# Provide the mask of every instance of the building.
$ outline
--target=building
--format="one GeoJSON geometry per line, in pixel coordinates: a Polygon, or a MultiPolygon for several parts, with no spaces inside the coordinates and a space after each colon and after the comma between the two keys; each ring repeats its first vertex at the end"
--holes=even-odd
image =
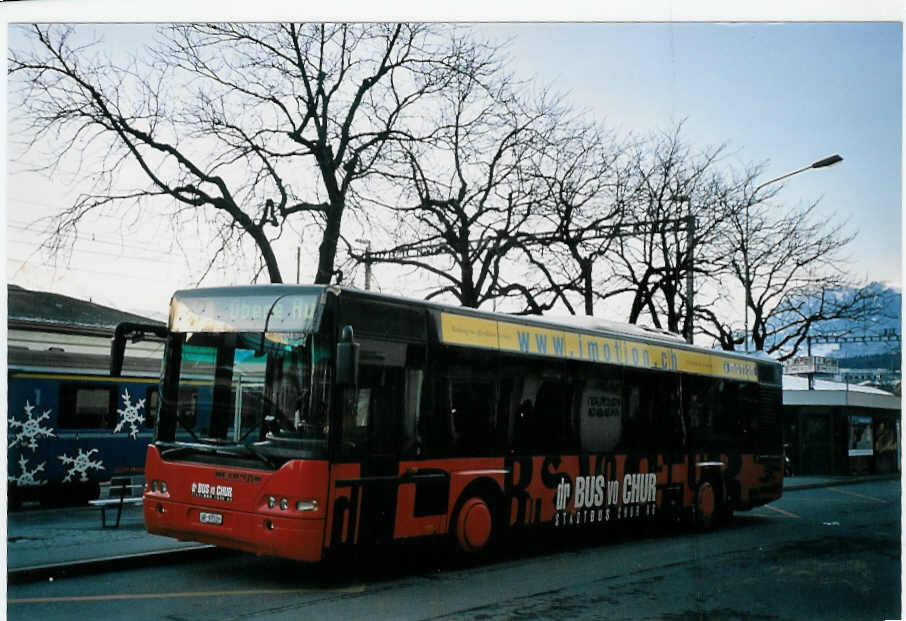
{"type": "Polygon", "coordinates": [[[896,369],[876,368],[870,369],[842,368],[838,375],[837,380],[848,384],[870,385],[898,395],[901,393],[901,375],[900,370],[896,369]]]}
{"type": "MultiPolygon", "coordinates": [[[[8,285],[7,318],[7,338],[9,350],[28,350],[32,352],[57,352],[109,356],[111,342],[116,326],[122,322],[164,324],[139,315],[133,314],[63,295],[46,292],[28,290],[15,285],[8,285]]],[[[129,345],[128,352],[130,357],[145,357],[161,359],[162,354],[162,343],[148,341],[129,345]]]]}
{"type": "Polygon", "coordinates": [[[841,383],[813,378],[813,389],[809,389],[809,378],[783,375],[784,440],[795,474],[812,475],[839,475],[898,472],[900,460],[901,397],[873,387],[841,383]]]}

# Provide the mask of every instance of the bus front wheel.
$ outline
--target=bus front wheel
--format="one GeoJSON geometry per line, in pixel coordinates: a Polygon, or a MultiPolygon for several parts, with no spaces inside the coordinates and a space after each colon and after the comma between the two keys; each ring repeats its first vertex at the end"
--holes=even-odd
{"type": "Polygon", "coordinates": [[[492,510],[483,498],[477,496],[468,498],[459,508],[454,519],[454,533],[457,545],[461,551],[471,554],[475,554],[485,549],[491,541],[494,528],[494,522],[492,510]]]}

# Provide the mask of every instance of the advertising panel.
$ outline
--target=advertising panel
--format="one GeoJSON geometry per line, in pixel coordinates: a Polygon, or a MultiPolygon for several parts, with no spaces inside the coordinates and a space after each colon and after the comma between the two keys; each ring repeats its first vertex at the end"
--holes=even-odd
{"type": "Polygon", "coordinates": [[[757,366],[754,362],[705,352],[691,351],[682,348],[649,343],[626,337],[602,337],[591,332],[554,329],[504,321],[465,316],[449,313],[441,313],[441,339],[445,344],[479,347],[502,351],[581,360],[656,370],[680,371],[754,382],[758,379],[757,366]]]}
{"type": "Polygon", "coordinates": [[[848,456],[869,456],[873,454],[872,418],[869,416],[849,416],[850,424],[848,450],[848,456]]]}

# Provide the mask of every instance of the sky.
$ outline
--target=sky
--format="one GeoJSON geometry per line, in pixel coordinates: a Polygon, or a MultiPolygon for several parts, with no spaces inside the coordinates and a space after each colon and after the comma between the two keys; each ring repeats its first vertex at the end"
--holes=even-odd
{"type": "MultiPolygon", "coordinates": [[[[902,284],[902,24],[899,20],[858,22],[832,2],[812,20],[838,15],[847,22],[713,23],[663,22],[678,13],[670,2],[665,11],[641,16],[659,23],[484,23],[476,27],[477,33],[495,39],[510,39],[510,66],[516,74],[564,93],[570,103],[621,134],[670,130],[683,120],[685,141],[697,148],[726,144],[725,165],[738,168],[762,163],[764,182],[835,153],[843,156],[843,162],[830,168],[811,170],[785,180],[776,198],[779,208],[801,206],[820,199],[820,215],[831,222],[843,221],[856,236],[848,251],[851,272],[860,280],[885,282],[898,287],[902,284]]],[[[164,317],[172,290],[193,285],[192,271],[207,249],[186,242],[189,259],[161,240],[168,235],[164,222],[143,222],[140,237],[113,217],[99,218],[84,230],[69,263],[56,265],[37,249],[42,238],[34,222],[73,198],[73,188],[61,179],[47,179],[25,172],[7,149],[5,183],[6,281],[31,289],[54,291],[139,313],[164,317]]],[[[108,26],[102,29],[111,45],[140,42],[147,26],[108,26]]],[[[102,13],[77,15],[69,5],[66,10],[6,19],[91,21],[110,17],[102,13]]],[[[287,246],[278,255],[286,278],[295,277],[295,249],[287,246]]],[[[235,274],[215,274],[207,284],[228,284],[235,274]]],[[[17,110],[8,109],[8,125],[15,125],[17,110]]],[[[891,19],[890,3],[877,15],[891,19]]],[[[17,44],[17,34],[9,33],[8,44],[17,44]]],[[[781,15],[783,3],[770,4],[781,15]]],[[[697,12],[679,17],[696,20],[697,12]]]]}

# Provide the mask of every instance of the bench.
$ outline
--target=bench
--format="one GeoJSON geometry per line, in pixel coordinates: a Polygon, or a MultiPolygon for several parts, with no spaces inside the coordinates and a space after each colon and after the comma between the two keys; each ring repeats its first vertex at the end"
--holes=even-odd
{"type": "Polygon", "coordinates": [[[101,510],[102,528],[107,528],[106,509],[117,507],[116,521],[110,527],[115,528],[119,526],[124,505],[142,504],[143,496],[132,496],[135,490],[143,491],[145,484],[133,483],[131,479],[127,477],[112,478],[108,483],[101,483],[101,496],[105,496],[103,491],[107,491],[107,497],[101,497],[95,500],[90,500],[89,504],[101,510]]]}

